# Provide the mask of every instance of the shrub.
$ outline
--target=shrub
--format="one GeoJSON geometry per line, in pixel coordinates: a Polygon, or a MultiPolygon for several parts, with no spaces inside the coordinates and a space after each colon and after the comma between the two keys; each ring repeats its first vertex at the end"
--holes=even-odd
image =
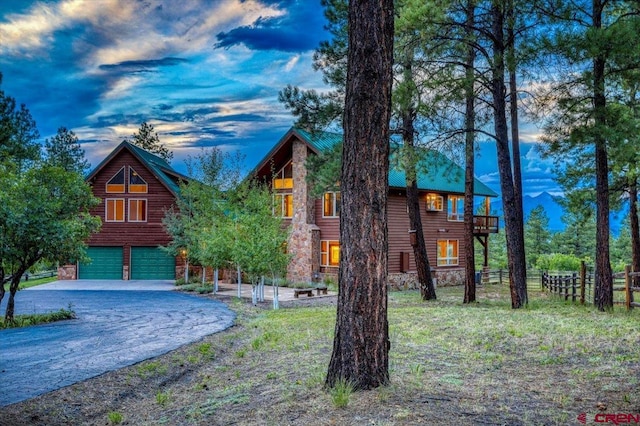
{"type": "Polygon", "coordinates": [[[536,267],[541,270],[562,271],[580,271],[581,259],[576,256],[558,253],[553,253],[551,254],[543,254],[539,256],[536,262],[536,267]]]}

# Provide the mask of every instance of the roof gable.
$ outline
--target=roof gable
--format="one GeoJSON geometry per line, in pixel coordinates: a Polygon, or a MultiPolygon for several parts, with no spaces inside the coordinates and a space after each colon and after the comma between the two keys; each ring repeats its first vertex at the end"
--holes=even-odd
{"type": "Polygon", "coordinates": [[[95,168],[87,175],[86,180],[88,181],[92,179],[123,150],[127,150],[147,168],[169,191],[175,195],[179,194],[179,189],[178,180],[189,180],[189,178],[175,171],[164,159],[149,152],[126,141],[124,141],[119,145],[95,168]]]}
{"type": "MultiPolygon", "coordinates": [[[[441,153],[432,149],[420,148],[423,152],[423,157],[418,166],[418,190],[428,191],[464,194],[465,169],[460,166],[441,153]]],[[[343,135],[339,133],[325,132],[312,133],[305,130],[293,127],[285,135],[265,157],[254,170],[255,172],[263,168],[275,154],[291,141],[294,135],[306,144],[314,153],[328,152],[334,146],[342,141],[343,135]]],[[[397,149],[400,145],[394,144],[391,151],[389,178],[389,186],[393,188],[406,188],[406,173],[397,165],[397,149]]],[[[480,196],[498,197],[498,194],[476,178],[474,178],[474,194],[480,196]]]]}

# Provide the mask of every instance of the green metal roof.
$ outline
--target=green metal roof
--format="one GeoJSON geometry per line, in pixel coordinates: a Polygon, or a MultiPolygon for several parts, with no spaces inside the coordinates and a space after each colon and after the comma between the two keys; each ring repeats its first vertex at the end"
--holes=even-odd
{"type": "Polygon", "coordinates": [[[189,180],[189,178],[175,171],[164,159],[149,152],[126,141],[124,141],[113,150],[94,170],[90,172],[86,179],[88,180],[95,176],[99,170],[111,160],[117,153],[126,148],[141,162],[171,191],[177,195],[180,191],[179,186],[176,182],[176,179],[171,179],[170,174],[175,178],[179,178],[189,180]]]}
{"type": "Polygon", "coordinates": [[[185,178],[186,178],[174,170],[165,160],[160,157],[150,153],[147,151],[135,145],[125,142],[124,142],[149,169],[155,175],[172,191],[177,194],[180,190],[178,185],[175,180],[170,178],[167,173],[185,178]]]}
{"type": "Polygon", "coordinates": [[[299,128],[295,128],[295,130],[305,141],[315,149],[320,152],[324,152],[328,151],[335,145],[342,142],[343,136],[342,134],[329,132],[317,132],[313,133],[303,130],[299,128]]]}
{"type": "MultiPolygon", "coordinates": [[[[419,189],[425,191],[456,193],[464,194],[465,170],[440,152],[431,149],[421,148],[423,156],[418,165],[418,180],[417,184],[419,189]]],[[[293,129],[303,138],[305,142],[319,152],[329,151],[334,145],[342,141],[343,135],[338,133],[324,132],[311,133],[300,128],[293,129]]],[[[391,153],[389,177],[389,186],[395,188],[406,188],[406,174],[398,165],[396,159],[396,149],[399,145],[393,144],[391,153]]],[[[474,194],[480,196],[498,197],[498,194],[475,177],[474,182],[474,194]]]]}

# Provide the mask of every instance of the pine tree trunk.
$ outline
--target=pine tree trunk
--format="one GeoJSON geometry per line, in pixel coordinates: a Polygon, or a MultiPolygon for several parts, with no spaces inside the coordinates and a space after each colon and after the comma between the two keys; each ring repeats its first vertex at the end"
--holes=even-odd
{"type": "MultiPolygon", "coordinates": [[[[402,130],[405,153],[406,199],[410,226],[410,230],[415,236],[415,240],[412,245],[422,300],[436,300],[436,293],[430,266],[423,230],[419,205],[419,193],[417,183],[417,168],[418,156],[415,150],[415,130],[414,126],[415,114],[414,107],[408,106],[402,116],[402,130]]],[[[406,78],[412,78],[411,73],[412,73],[410,60],[403,66],[406,78]]]]}
{"type": "MultiPolygon", "coordinates": [[[[474,73],[475,57],[475,49],[470,41],[467,47],[467,55],[465,67],[465,98],[466,102],[465,111],[465,195],[464,213],[465,233],[465,289],[463,303],[471,303],[476,301],[475,262],[474,231],[473,214],[474,202],[475,134],[474,130],[475,124],[475,98],[474,87],[475,77],[474,73]]],[[[474,26],[475,20],[475,7],[473,1],[468,1],[466,15],[466,28],[469,33],[474,26]]],[[[472,39],[472,34],[467,35],[472,39]]]]}
{"type": "Polygon", "coordinates": [[[412,245],[416,266],[418,279],[420,286],[421,296],[423,300],[435,300],[437,298],[426,247],[419,206],[419,199],[416,179],[414,178],[411,182],[407,181],[407,204],[409,215],[409,219],[411,230],[415,232],[415,244],[412,245]]]}
{"type": "MultiPolygon", "coordinates": [[[[632,252],[632,267],[634,272],[640,272],[640,226],[637,208],[637,200],[638,202],[637,191],[638,191],[636,178],[633,178],[629,190],[630,197],[629,198],[629,208],[630,228],[632,252]]],[[[636,287],[640,286],[638,277],[633,277],[633,286],[636,287]]],[[[633,302],[633,291],[631,295],[633,302]]]]}
{"type": "MultiPolygon", "coordinates": [[[[613,310],[613,280],[610,262],[610,251],[609,240],[610,236],[609,207],[608,157],[605,138],[601,131],[594,132],[595,152],[596,186],[596,250],[594,303],[600,311],[613,310]]],[[[594,59],[593,63],[594,111],[594,128],[605,128],[606,124],[605,66],[604,52],[599,52],[594,59]]],[[[593,27],[598,30],[602,27],[603,0],[593,0],[593,27]]]]}
{"type": "Polygon", "coordinates": [[[387,312],[387,214],[389,151],[389,123],[390,119],[393,47],[393,0],[351,0],[349,4],[349,37],[347,79],[344,119],[344,143],[342,160],[340,234],[341,248],[337,313],[333,348],[325,384],[331,388],[340,381],[350,382],[356,389],[370,389],[389,383],[389,338],[387,312]]]}
{"type": "Polygon", "coordinates": [[[502,193],[510,287],[512,303],[512,308],[516,309],[525,306],[528,302],[526,282],[526,270],[524,248],[524,235],[522,214],[518,213],[510,155],[506,114],[506,105],[505,66],[504,59],[506,51],[504,40],[504,13],[501,3],[497,0],[493,2],[491,12],[492,16],[493,54],[493,59],[491,89],[494,106],[494,121],[497,151],[498,169],[500,177],[502,193]]]}
{"type": "MultiPolygon", "coordinates": [[[[507,4],[507,31],[509,66],[509,86],[511,137],[512,157],[514,188],[514,208],[519,218],[520,225],[524,236],[523,188],[522,187],[522,177],[520,155],[519,133],[518,110],[518,99],[516,69],[515,44],[515,34],[514,29],[515,21],[513,0],[509,0],[507,4]]],[[[520,249],[524,254],[525,268],[526,266],[526,254],[523,236],[520,249]]]]}

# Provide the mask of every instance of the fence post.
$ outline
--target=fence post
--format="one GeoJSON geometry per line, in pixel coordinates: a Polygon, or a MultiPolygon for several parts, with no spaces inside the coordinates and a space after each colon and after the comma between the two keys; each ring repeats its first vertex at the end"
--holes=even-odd
{"type": "Polygon", "coordinates": [[[569,290],[571,279],[572,278],[568,275],[566,275],[563,280],[564,284],[564,297],[565,301],[567,301],[569,296],[569,290]]]}
{"type": "Polygon", "coordinates": [[[574,302],[576,301],[576,297],[577,289],[576,290],[577,284],[577,273],[574,272],[572,275],[572,302],[574,302]]]}
{"type": "Polygon", "coordinates": [[[580,302],[583,306],[585,302],[585,298],[586,276],[586,263],[583,261],[581,261],[580,274],[580,302]]]}
{"type": "Polygon", "coordinates": [[[502,285],[503,283],[503,275],[501,267],[499,270],[499,285],[502,285]]]}
{"type": "Polygon", "coordinates": [[[631,266],[626,264],[625,269],[625,301],[626,309],[629,310],[631,309],[631,276],[630,278],[631,266]]]}

